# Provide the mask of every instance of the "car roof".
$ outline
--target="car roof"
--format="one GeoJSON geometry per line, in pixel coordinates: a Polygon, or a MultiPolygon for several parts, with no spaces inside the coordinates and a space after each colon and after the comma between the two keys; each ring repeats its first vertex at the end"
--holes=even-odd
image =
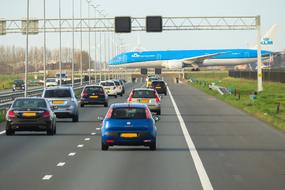
{"type": "Polygon", "coordinates": [[[112,104],[111,107],[114,108],[129,108],[127,107],[136,108],[146,108],[147,106],[146,104],[138,103],[114,103],[116,104],[112,104]]]}
{"type": "Polygon", "coordinates": [[[45,98],[39,97],[17,97],[19,98],[15,98],[15,100],[20,100],[33,99],[46,100],[45,98]]]}
{"type": "Polygon", "coordinates": [[[64,89],[70,89],[73,87],[67,86],[57,86],[55,87],[51,87],[44,89],[47,90],[51,90],[64,89]]]}
{"type": "Polygon", "coordinates": [[[93,84],[95,85],[86,85],[85,88],[88,87],[102,87],[102,85],[97,85],[93,84]]]}
{"type": "Polygon", "coordinates": [[[135,88],[132,90],[136,91],[145,90],[152,91],[156,91],[154,89],[150,88],[135,88]]]}

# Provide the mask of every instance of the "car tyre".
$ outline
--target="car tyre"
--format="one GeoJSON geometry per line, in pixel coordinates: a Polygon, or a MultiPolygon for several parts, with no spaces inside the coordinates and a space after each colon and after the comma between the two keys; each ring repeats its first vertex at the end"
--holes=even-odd
{"type": "Polygon", "coordinates": [[[167,92],[165,92],[164,94],[166,97],[167,93],[167,92]]]}
{"type": "Polygon", "coordinates": [[[104,105],[104,107],[108,107],[108,102],[105,102],[104,105]]]}
{"type": "Polygon", "coordinates": [[[117,95],[115,95],[115,98],[117,98],[117,95]]]}
{"type": "Polygon", "coordinates": [[[48,127],[47,131],[46,131],[48,136],[50,136],[54,135],[54,130],[52,126],[51,126],[49,127],[48,127]]]}
{"type": "Polygon", "coordinates": [[[156,150],[156,141],[155,141],[151,143],[149,147],[151,151],[152,149],[152,151],[156,150]]]}
{"type": "Polygon", "coordinates": [[[80,107],[84,107],[85,105],[84,104],[80,104],[80,107]]]}
{"type": "Polygon", "coordinates": [[[78,122],[79,120],[79,115],[77,114],[73,116],[72,121],[73,122],[78,122]]]}
{"type": "Polygon", "coordinates": [[[54,125],[53,134],[56,135],[56,124],[54,125]]]}
{"type": "Polygon", "coordinates": [[[15,131],[11,129],[6,129],[6,134],[7,136],[11,136],[15,135],[15,131]]]}
{"type": "Polygon", "coordinates": [[[101,150],[106,151],[109,149],[109,145],[102,142],[101,145],[101,150]]]}

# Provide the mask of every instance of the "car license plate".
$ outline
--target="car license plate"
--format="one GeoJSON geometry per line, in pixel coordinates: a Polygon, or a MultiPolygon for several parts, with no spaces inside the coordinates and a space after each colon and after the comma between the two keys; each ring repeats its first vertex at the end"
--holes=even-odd
{"type": "Polygon", "coordinates": [[[143,103],[149,103],[149,100],[147,99],[141,99],[140,102],[143,103]]]}
{"type": "Polygon", "coordinates": [[[36,113],[34,112],[24,112],[22,115],[25,117],[35,117],[36,115],[36,113]]]}
{"type": "Polygon", "coordinates": [[[57,105],[61,104],[64,104],[64,101],[62,100],[56,100],[52,101],[53,104],[57,105]]]}
{"type": "Polygon", "coordinates": [[[157,86],[156,89],[161,89],[161,87],[157,86]]]}
{"type": "Polygon", "coordinates": [[[138,137],[138,134],[136,133],[122,133],[120,136],[124,138],[134,138],[138,137]]]}
{"type": "Polygon", "coordinates": [[[91,99],[97,99],[99,97],[97,96],[90,96],[91,99]]]}

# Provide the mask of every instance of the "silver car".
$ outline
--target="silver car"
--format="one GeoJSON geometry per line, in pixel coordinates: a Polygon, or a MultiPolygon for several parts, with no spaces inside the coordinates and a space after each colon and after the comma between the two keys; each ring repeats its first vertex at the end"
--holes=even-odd
{"type": "Polygon", "coordinates": [[[148,88],[135,88],[137,89],[133,89],[130,94],[128,99],[128,103],[142,103],[147,105],[152,112],[156,112],[158,116],[159,115],[161,114],[161,102],[160,98],[157,93],[156,90],[148,88]]]}
{"type": "Polygon", "coordinates": [[[73,90],[72,87],[53,87],[49,88],[46,88],[43,92],[42,97],[47,99],[50,104],[50,105],[57,117],[58,118],[72,118],[73,123],[74,122],[78,122],[79,118],[78,102],[76,98],[73,90]]]}

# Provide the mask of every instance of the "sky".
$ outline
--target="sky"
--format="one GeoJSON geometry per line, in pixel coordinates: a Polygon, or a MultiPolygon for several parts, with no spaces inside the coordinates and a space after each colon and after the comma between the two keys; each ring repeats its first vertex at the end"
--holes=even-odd
{"type": "MultiPolygon", "coordinates": [[[[229,0],[201,0],[197,1],[191,0],[100,0],[91,2],[100,5],[99,9],[103,9],[108,15],[108,17],[121,16],[144,17],[150,15],[157,15],[174,17],[183,16],[251,16],[261,15],[261,31],[263,35],[273,24],[278,24],[279,28],[274,44],[274,51],[285,50],[285,19],[285,0],[241,0],[237,1],[229,0]]],[[[151,33],[141,32],[133,32],[129,34],[120,35],[124,42],[127,50],[135,49],[138,45],[137,42],[139,37],[142,48],[149,50],[184,49],[208,49],[231,48],[246,48],[254,46],[256,35],[254,31],[176,31],[174,32],[151,33]]],[[[26,0],[0,0],[0,18],[9,19],[17,19],[24,18],[26,14],[26,0]]],[[[25,36],[21,34],[8,34],[0,37],[0,45],[13,45],[21,47],[25,47],[25,36]]],[[[43,18],[43,0],[30,0],[30,17],[43,18]]],[[[46,0],[47,18],[58,18],[58,0],[46,0]]],[[[72,14],[72,0],[61,0],[62,8],[62,18],[71,18],[72,14]]],[[[48,48],[59,48],[58,34],[47,34],[47,44],[48,48]]],[[[43,47],[43,35],[39,34],[30,37],[30,47],[43,47]]],[[[71,47],[71,32],[63,35],[62,41],[63,47],[71,47]]],[[[86,0],[82,0],[83,12],[83,17],[87,17],[88,5],[86,0]]],[[[75,17],[79,17],[79,11],[80,0],[75,0],[75,17]]],[[[88,45],[87,34],[84,34],[84,49],[88,50],[88,45]]],[[[79,35],[75,34],[75,46],[79,49],[79,35]]]]}

